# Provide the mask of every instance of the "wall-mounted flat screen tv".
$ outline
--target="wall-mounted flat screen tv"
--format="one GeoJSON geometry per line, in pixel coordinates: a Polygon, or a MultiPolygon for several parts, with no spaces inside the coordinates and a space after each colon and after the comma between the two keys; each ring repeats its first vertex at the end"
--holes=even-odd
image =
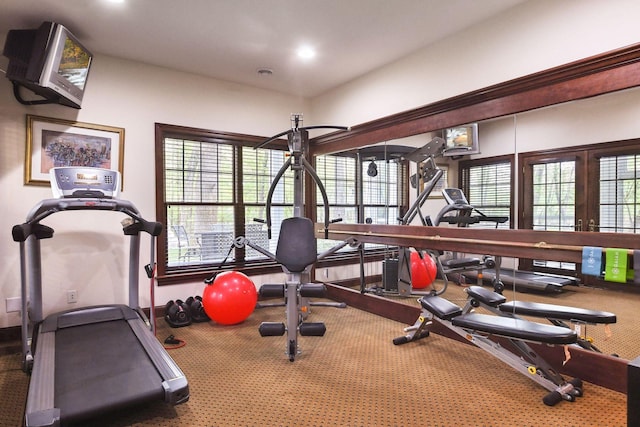
{"type": "Polygon", "coordinates": [[[449,128],[443,130],[443,138],[445,141],[443,152],[443,156],[461,156],[479,153],[478,126],[476,122],[472,124],[465,125],[449,128]]]}
{"type": "Polygon", "coordinates": [[[89,50],[63,25],[51,22],[44,22],[38,29],[30,30],[11,30],[7,35],[3,54],[10,59],[6,75],[14,84],[14,92],[18,101],[28,105],[47,103],[56,103],[80,109],[93,56],[89,50]],[[45,99],[29,101],[23,99],[19,92],[18,86],[26,87],[45,99]]]}

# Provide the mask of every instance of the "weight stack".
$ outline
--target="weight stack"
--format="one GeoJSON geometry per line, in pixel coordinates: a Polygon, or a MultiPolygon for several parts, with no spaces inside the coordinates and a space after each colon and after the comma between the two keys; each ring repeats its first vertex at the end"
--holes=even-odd
{"type": "Polygon", "coordinates": [[[382,278],[385,291],[398,291],[398,259],[386,259],[382,261],[383,265],[383,273],[382,278]]]}

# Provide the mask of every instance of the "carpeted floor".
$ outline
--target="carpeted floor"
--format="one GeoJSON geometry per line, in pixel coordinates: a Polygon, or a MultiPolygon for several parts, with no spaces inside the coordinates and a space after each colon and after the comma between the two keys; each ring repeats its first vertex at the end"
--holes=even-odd
{"type": "MultiPolygon", "coordinates": [[[[186,341],[186,346],[169,351],[189,379],[191,394],[190,402],[174,407],[168,407],[161,403],[135,408],[114,416],[82,425],[110,426],[449,426],[586,426],[613,427],[626,425],[626,395],[585,382],[583,396],[572,403],[562,402],[553,407],[544,406],[542,398],[547,392],[537,384],[481,350],[434,334],[424,340],[395,347],[391,339],[403,334],[404,325],[352,308],[314,307],[310,320],[326,322],[327,330],[325,337],[301,337],[299,341],[302,352],[292,364],[285,356],[285,337],[260,338],[257,329],[261,321],[284,321],[284,310],[281,306],[256,310],[244,323],[234,326],[221,326],[211,322],[173,330],[160,320],[158,337],[162,339],[171,334],[186,341]]],[[[20,355],[0,356],[0,426],[21,426],[29,377],[20,370],[20,355]]],[[[451,299],[464,299],[461,288],[454,286],[444,294],[451,299]]],[[[577,298],[567,295],[552,297],[566,305],[577,298]]],[[[621,354],[629,350],[619,348],[614,342],[607,342],[621,354]]],[[[526,294],[526,299],[537,299],[538,295],[526,294]]],[[[573,295],[584,293],[577,287],[573,295]]]]}

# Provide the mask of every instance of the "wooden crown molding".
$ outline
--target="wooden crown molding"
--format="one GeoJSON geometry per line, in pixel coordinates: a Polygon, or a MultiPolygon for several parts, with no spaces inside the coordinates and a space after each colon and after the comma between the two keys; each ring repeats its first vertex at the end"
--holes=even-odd
{"type": "Polygon", "coordinates": [[[640,43],[631,46],[587,58],[491,86],[399,113],[354,126],[348,131],[334,132],[311,139],[312,153],[316,155],[348,150],[375,143],[419,134],[457,125],[518,113],[561,103],[640,86],[640,43]]]}

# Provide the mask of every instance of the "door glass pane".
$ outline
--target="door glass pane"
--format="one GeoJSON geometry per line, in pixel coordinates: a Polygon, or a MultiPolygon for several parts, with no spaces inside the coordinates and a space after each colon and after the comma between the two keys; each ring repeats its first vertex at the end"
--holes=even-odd
{"type": "Polygon", "coordinates": [[[540,230],[573,231],[575,224],[575,161],[564,161],[562,162],[539,164],[533,165],[534,179],[537,183],[533,187],[533,229],[540,230]]]}
{"type": "MultiPolygon", "coordinates": [[[[557,231],[575,231],[575,160],[538,164],[533,165],[533,215],[532,228],[536,230],[557,231]]],[[[533,265],[538,266],[575,270],[575,264],[570,263],[535,260],[533,265]]]]}
{"type": "Polygon", "coordinates": [[[639,172],[640,160],[640,155],[625,155],[623,156],[610,156],[600,159],[600,183],[599,230],[603,232],[632,233],[638,233],[640,228],[640,176],[639,172]]]}

